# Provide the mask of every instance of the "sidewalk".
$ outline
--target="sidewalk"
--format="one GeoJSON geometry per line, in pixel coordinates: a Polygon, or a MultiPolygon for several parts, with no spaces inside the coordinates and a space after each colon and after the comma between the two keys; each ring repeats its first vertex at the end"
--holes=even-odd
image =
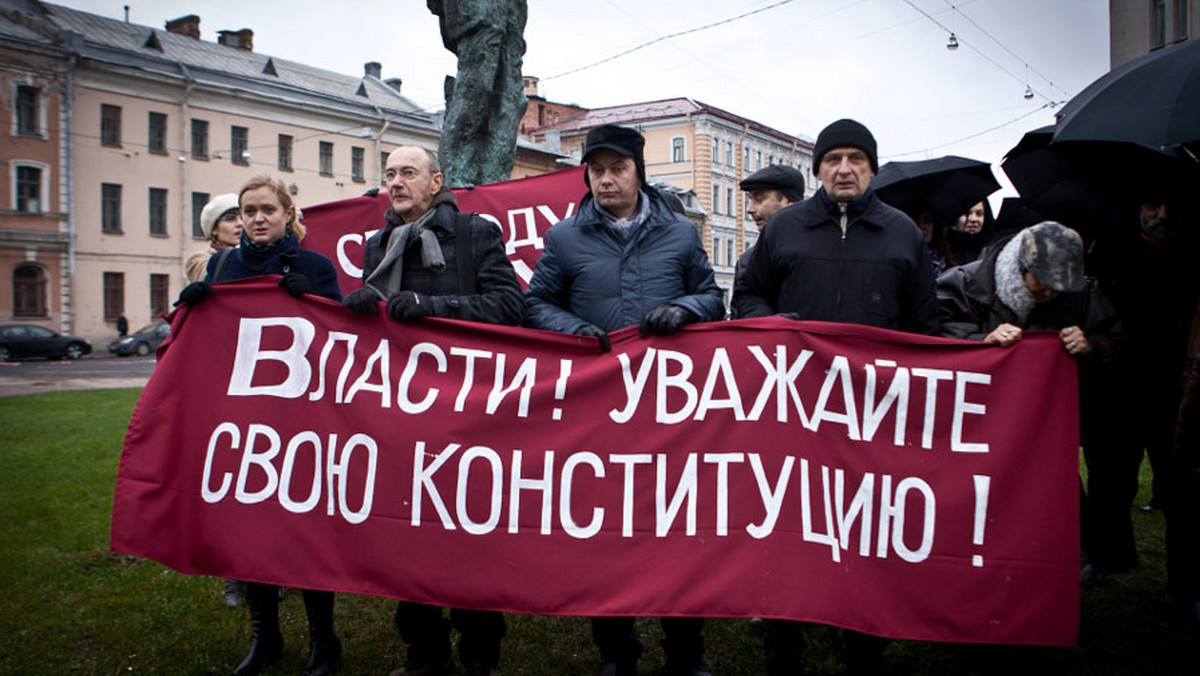
{"type": "MultiPolygon", "coordinates": [[[[27,371],[20,369],[18,363],[0,363],[0,397],[15,396],[65,390],[105,389],[135,387],[144,387],[149,376],[129,376],[70,378],[55,378],[42,375],[30,377],[27,371]]],[[[97,358],[104,359],[109,358],[108,354],[97,358]]]]}

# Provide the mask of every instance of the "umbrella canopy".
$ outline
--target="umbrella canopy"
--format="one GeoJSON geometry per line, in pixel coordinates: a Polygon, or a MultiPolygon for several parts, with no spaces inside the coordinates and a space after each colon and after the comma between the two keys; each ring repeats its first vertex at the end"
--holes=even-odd
{"type": "Polygon", "coordinates": [[[969,208],[1000,188],[988,163],[957,156],[945,156],[927,160],[904,162],[889,162],[883,165],[871,184],[880,199],[915,218],[922,212],[928,210],[941,222],[952,220],[965,213],[969,208]]]}
{"type": "Polygon", "coordinates": [[[1087,235],[1135,212],[1139,203],[1164,187],[1172,186],[1193,175],[1189,161],[1181,159],[1176,149],[1159,150],[1131,143],[1070,141],[1060,142],[1054,140],[1056,127],[1048,126],[1029,131],[1006,155],[1001,165],[1022,198],[1025,207],[1048,218],[1057,220],[1087,235]]]}
{"type": "Polygon", "coordinates": [[[1067,103],[1058,114],[1054,141],[1121,141],[1159,148],[1182,144],[1200,143],[1200,40],[1189,40],[1132,60],[1098,79],[1067,103]]]}

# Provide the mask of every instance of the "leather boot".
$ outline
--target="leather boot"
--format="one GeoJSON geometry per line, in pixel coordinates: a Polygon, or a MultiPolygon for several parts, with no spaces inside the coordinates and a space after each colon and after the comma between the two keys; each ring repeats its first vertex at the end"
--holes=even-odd
{"type": "Polygon", "coordinates": [[[303,590],[302,594],[307,616],[311,653],[303,672],[303,676],[329,676],[336,671],[337,662],[341,654],[342,647],[334,631],[333,609],[334,605],[334,592],[303,590]]]}
{"type": "Polygon", "coordinates": [[[244,584],[246,604],[250,612],[252,633],[249,652],[233,672],[233,676],[255,676],[280,657],[282,651],[283,641],[278,622],[278,591],[275,586],[248,582],[244,584]]]}

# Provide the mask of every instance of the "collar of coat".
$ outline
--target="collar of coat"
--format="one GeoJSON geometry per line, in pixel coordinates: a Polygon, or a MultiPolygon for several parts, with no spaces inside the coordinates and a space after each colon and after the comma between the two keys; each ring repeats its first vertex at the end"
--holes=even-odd
{"type": "MultiPolygon", "coordinates": [[[[854,201],[847,203],[847,216],[850,223],[865,223],[877,227],[883,227],[886,211],[891,208],[876,197],[872,188],[868,188],[864,195],[854,201]]],[[[808,220],[807,227],[815,227],[832,223],[836,225],[841,215],[838,203],[829,197],[822,186],[812,198],[807,199],[801,204],[812,203],[810,208],[818,210],[828,219],[813,218],[808,220]]]]}
{"type": "MultiPolygon", "coordinates": [[[[656,227],[675,218],[687,218],[670,209],[658,190],[646,184],[642,184],[639,189],[643,198],[649,200],[650,210],[649,216],[639,229],[646,229],[656,227]]],[[[593,194],[589,191],[582,199],[574,221],[579,225],[585,225],[597,227],[603,224],[603,217],[600,212],[600,207],[594,200],[593,194]]]]}

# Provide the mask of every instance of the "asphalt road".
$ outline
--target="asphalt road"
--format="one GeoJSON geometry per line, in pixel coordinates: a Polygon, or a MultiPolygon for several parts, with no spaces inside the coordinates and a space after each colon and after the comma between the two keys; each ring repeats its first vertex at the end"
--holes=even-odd
{"type": "Polygon", "coordinates": [[[0,397],[60,390],[94,389],[144,386],[155,366],[155,357],[114,357],[106,353],[101,355],[91,354],[77,361],[66,361],[31,360],[16,362],[0,363],[0,397]]]}

